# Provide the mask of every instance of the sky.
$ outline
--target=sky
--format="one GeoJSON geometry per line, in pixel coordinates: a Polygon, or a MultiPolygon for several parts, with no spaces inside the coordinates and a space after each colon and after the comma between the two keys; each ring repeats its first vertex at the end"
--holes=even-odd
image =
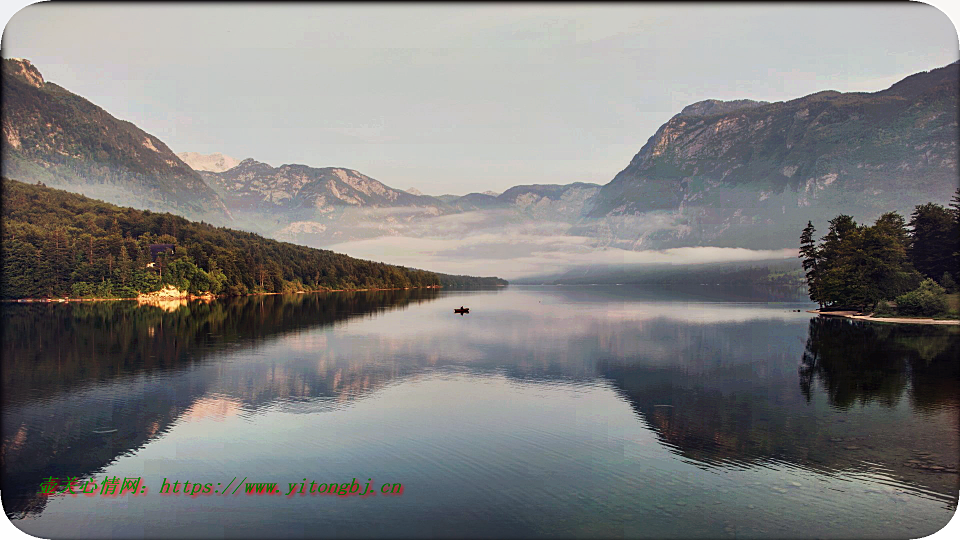
{"type": "Polygon", "coordinates": [[[706,99],[787,100],[822,90],[877,91],[912,73],[937,68],[959,59],[956,27],[941,10],[922,4],[681,4],[547,5],[543,4],[375,5],[58,3],[29,5],[12,15],[3,33],[3,56],[28,58],[50,80],[161,138],[176,152],[222,153],[240,159],[251,157],[275,166],[287,163],[353,168],[398,189],[414,188],[432,195],[504,190],[518,184],[589,182],[605,184],[624,168],[658,127],[690,103],[706,99]]]}

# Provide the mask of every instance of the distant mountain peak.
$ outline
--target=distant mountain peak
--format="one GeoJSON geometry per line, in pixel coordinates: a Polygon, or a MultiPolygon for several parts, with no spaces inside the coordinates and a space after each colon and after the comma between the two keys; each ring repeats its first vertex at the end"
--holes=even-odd
{"type": "Polygon", "coordinates": [[[434,198],[395,189],[354,170],[341,167],[329,167],[317,168],[301,164],[284,164],[276,168],[248,157],[231,169],[219,173],[205,172],[201,175],[224,199],[229,206],[239,211],[274,212],[318,212],[322,214],[349,207],[358,208],[400,207],[407,206],[434,207],[440,203],[434,198]]]}
{"type": "Polygon", "coordinates": [[[482,194],[487,195],[494,197],[496,197],[500,195],[500,193],[493,191],[490,190],[482,192],[482,194]]]}
{"type": "Polygon", "coordinates": [[[218,172],[223,172],[232,168],[238,165],[239,161],[233,157],[227,156],[219,152],[208,154],[202,154],[195,152],[181,152],[176,155],[195,170],[199,171],[218,172]]]}
{"type": "Polygon", "coordinates": [[[680,116],[702,116],[720,114],[725,114],[736,110],[756,107],[769,104],[769,102],[745,99],[724,101],[715,99],[709,99],[688,105],[681,110],[680,116]]]}
{"type": "Polygon", "coordinates": [[[266,163],[262,162],[260,162],[252,158],[245,158],[237,165],[241,165],[246,166],[261,164],[262,165],[267,165],[266,163]]]}
{"type": "Polygon", "coordinates": [[[22,77],[29,84],[37,88],[43,87],[45,83],[42,75],[39,71],[29,60],[21,58],[4,59],[4,66],[10,74],[22,77]]]}
{"type": "Polygon", "coordinates": [[[415,188],[411,187],[405,190],[405,191],[410,194],[419,196],[423,195],[423,193],[415,188]]]}

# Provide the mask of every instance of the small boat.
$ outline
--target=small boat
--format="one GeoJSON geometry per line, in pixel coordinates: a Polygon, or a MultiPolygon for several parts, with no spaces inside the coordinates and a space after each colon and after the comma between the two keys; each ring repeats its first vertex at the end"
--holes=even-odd
{"type": "Polygon", "coordinates": [[[462,305],[460,308],[456,308],[454,309],[454,313],[458,313],[462,315],[466,313],[469,313],[469,308],[464,308],[462,305]]]}

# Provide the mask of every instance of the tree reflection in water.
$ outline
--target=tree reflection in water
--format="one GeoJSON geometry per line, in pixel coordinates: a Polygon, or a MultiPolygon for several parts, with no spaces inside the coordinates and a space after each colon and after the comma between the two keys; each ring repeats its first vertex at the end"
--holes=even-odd
{"type": "MultiPolygon", "coordinates": [[[[57,304],[6,304],[2,306],[3,415],[2,470],[3,508],[10,517],[42,512],[47,498],[36,495],[39,484],[49,476],[63,478],[88,475],[165,433],[176,420],[197,407],[197,400],[211,391],[219,380],[214,362],[209,362],[216,354],[238,347],[254,347],[280,336],[434,300],[441,294],[434,289],[240,297],[212,302],[192,301],[171,310],[124,301],[57,304]],[[106,436],[96,433],[105,426],[115,431],[106,436]]],[[[392,374],[348,373],[342,382],[338,373],[312,373],[309,392],[313,395],[333,395],[358,384],[356,378],[388,379],[392,374]]],[[[258,373],[250,373],[246,380],[234,381],[256,404],[279,392],[258,373]]],[[[297,381],[281,381],[288,386],[297,381]]]]}
{"type": "Polygon", "coordinates": [[[809,335],[799,371],[801,392],[810,401],[815,380],[819,381],[833,406],[846,410],[856,404],[864,405],[873,401],[888,407],[895,406],[909,387],[910,402],[920,409],[936,409],[947,403],[956,404],[956,383],[960,375],[958,356],[960,352],[960,332],[957,328],[919,325],[882,324],[833,318],[819,317],[810,320],[809,335]]]}

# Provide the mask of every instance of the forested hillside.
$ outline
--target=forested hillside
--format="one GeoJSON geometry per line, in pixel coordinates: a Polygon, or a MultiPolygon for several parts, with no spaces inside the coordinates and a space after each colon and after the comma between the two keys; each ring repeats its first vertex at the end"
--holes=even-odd
{"type": "Polygon", "coordinates": [[[2,179],[2,212],[3,270],[0,285],[3,298],[76,297],[132,297],[170,285],[189,292],[234,295],[263,292],[292,292],[300,290],[506,285],[502,279],[452,276],[357,259],[332,252],[267,239],[255,234],[218,227],[169,214],[120,207],[64,191],[2,179]]]}

